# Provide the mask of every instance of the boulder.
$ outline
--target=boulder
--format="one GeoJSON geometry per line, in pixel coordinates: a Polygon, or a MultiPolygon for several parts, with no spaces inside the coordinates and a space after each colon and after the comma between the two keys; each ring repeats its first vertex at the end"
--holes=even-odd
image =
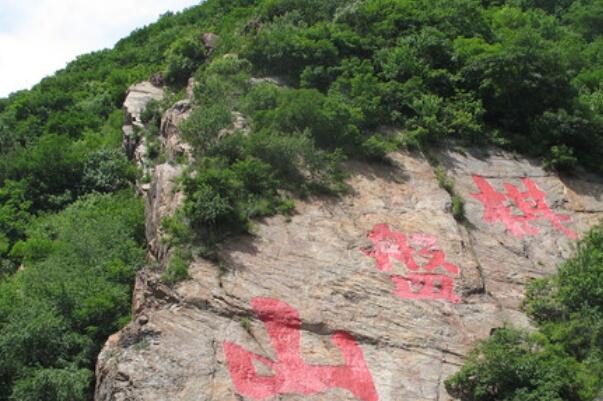
{"type": "Polygon", "coordinates": [[[162,89],[155,86],[150,82],[146,81],[130,87],[127,92],[123,107],[124,111],[124,118],[125,122],[122,128],[123,132],[123,147],[129,159],[135,160],[137,164],[144,174],[149,174],[149,169],[145,160],[146,154],[146,147],[144,142],[144,138],[140,136],[140,131],[145,128],[141,116],[150,101],[163,99],[164,94],[162,89]]]}
{"type": "Polygon", "coordinates": [[[219,40],[219,36],[216,34],[211,32],[207,32],[202,35],[202,39],[203,43],[207,50],[211,52],[212,51],[216,48],[219,40]]]}
{"type": "Polygon", "coordinates": [[[155,86],[150,82],[146,81],[130,87],[127,92],[123,107],[124,107],[126,125],[132,125],[140,128],[144,128],[141,118],[141,115],[151,100],[159,100],[163,99],[164,94],[162,89],[155,86]]]}

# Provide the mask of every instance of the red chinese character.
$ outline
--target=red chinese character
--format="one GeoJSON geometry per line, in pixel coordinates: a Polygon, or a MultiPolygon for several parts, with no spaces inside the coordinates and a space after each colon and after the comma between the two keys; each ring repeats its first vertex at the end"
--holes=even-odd
{"type": "Polygon", "coordinates": [[[571,220],[569,216],[561,215],[554,213],[545,201],[546,194],[530,179],[524,178],[522,182],[527,190],[522,193],[515,185],[504,183],[506,193],[497,192],[485,178],[478,176],[473,176],[474,181],[481,193],[470,195],[484,204],[484,221],[488,223],[503,222],[509,232],[513,235],[520,238],[527,235],[536,235],[540,232],[538,228],[532,226],[528,223],[533,220],[547,220],[557,229],[572,239],[577,239],[578,235],[573,231],[562,224],[571,220]],[[523,215],[514,214],[511,206],[507,205],[508,201],[512,202],[523,215]]]}
{"type": "Polygon", "coordinates": [[[261,400],[283,394],[316,394],[332,388],[347,389],[359,399],[365,401],[378,401],[378,396],[361,349],[353,338],[348,333],[338,332],[330,338],[339,349],[345,361],[344,365],[336,366],[308,365],[301,356],[301,338],[300,334],[301,322],[297,311],[290,306],[277,300],[266,298],[255,298],[251,304],[258,317],[262,320],[271,339],[272,345],[277,357],[275,361],[248,351],[236,344],[229,342],[224,342],[225,357],[232,381],[238,393],[254,400],[261,400]],[[258,374],[254,366],[254,361],[264,364],[272,369],[274,375],[266,376],[258,374]]]}
{"type": "Polygon", "coordinates": [[[408,242],[405,235],[399,232],[391,231],[388,224],[376,224],[368,235],[368,237],[373,244],[372,248],[361,250],[368,256],[375,258],[379,270],[384,271],[389,271],[392,267],[392,259],[397,260],[405,265],[409,270],[417,271],[421,268],[425,270],[430,271],[440,267],[452,274],[459,274],[460,270],[458,266],[445,261],[445,256],[444,252],[436,247],[437,239],[432,236],[428,236],[424,234],[414,234],[408,242]],[[424,264],[419,266],[414,257],[418,256],[426,260],[424,264]]]}
{"type": "Polygon", "coordinates": [[[454,293],[454,282],[452,278],[443,275],[421,274],[410,274],[407,276],[392,275],[391,278],[397,288],[393,293],[401,298],[410,299],[421,299],[446,300],[454,303],[458,303],[462,300],[454,293]]]}
{"type": "Polygon", "coordinates": [[[459,267],[446,261],[445,253],[437,247],[437,237],[421,234],[413,234],[409,241],[404,234],[390,230],[389,225],[385,224],[377,224],[367,236],[373,244],[372,248],[361,250],[365,254],[374,258],[379,270],[384,272],[392,270],[392,260],[397,260],[405,265],[408,270],[415,272],[422,270],[430,273],[426,274],[420,274],[414,273],[407,276],[392,275],[391,279],[396,285],[395,296],[406,299],[440,299],[452,302],[460,302],[460,298],[454,293],[454,280],[447,276],[430,272],[439,269],[456,276],[460,273],[459,267]]]}

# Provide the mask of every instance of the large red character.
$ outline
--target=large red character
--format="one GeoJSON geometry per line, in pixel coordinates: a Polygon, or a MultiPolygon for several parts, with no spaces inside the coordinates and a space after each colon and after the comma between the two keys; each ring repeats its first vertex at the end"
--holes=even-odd
{"type": "Polygon", "coordinates": [[[378,396],[361,349],[353,338],[348,333],[338,332],[331,337],[333,342],[339,349],[345,361],[344,365],[336,366],[308,365],[301,356],[301,339],[300,334],[301,322],[297,311],[290,306],[277,300],[268,298],[254,298],[251,303],[252,307],[257,315],[263,322],[271,339],[272,345],[277,356],[275,360],[250,352],[238,345],[230,342],[224,342],[225,357],[232,381],[238,393],[254,400],[262,400],[282,394],[316,394],[332,388],[347,389],[359,399],[365,401],[378,401],[378,396]],[[254,360],[271,368],[275,375],[266,376],[258,374],[254,366],[254,360]]]}
{"type": "Polygon", "coordinates": [[[527,191],[521,192],[514,184],[504,183],[505,193],[497,192],[485,178],[478,176],[473,176],[473,180],[481,193],[470,195],[484,204],[484,221],[488,223],[503,222],[510,233],[519,238],[528,235],[536,235],[540,232],[538,228],[532,226],[529,222],[535,220],[547,220],[557,229],[572,239],[577,239],[578,235],[561,223],[570,221],[570,217],[554,213],[544,199],[546,195],[532,180],[525,178],[521,180],[527,191]],[[507,205],[508,201],[512,202],[523,215],[514,214],[511,206],[507,205]]]}
{"type": "Polygon", "coordinates": [[[459,267],[446,261],[445,253],[436,246],[437,238],[423,234],[415,234],[408,239],[405,234],[391,230],[388,224],[377,224],[367,236],[373,244],[372,248],[362,250],[366,255],[374,258],[378,269],[384,272],[390,271],[393,267],[392,261],[397,260],[406,266],[409,271],[416,272],[422,271],[425,273],[411,273],[406,276],[393,275],[389,278],[396,284],[395,296],[406,299],[440,299],[456,303],[460,302],[460,298],[454,293],[454,280],[449,276],[442,274],[437,274],[433,271],[439,268],[442,273],[457,275],[461,272],[459,267]],[[417,262],[418,258],[422,263],[417,262]]]}

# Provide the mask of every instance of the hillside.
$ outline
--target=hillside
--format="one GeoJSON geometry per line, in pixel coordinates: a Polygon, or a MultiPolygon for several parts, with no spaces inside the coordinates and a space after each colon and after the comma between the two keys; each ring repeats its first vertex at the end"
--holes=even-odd
{"type": "Polygon", "coordinates": [[[33,88],[0,101],[0,400],[66,400],[265,399],[336,399],[593,400],[599,392],[603,370],[600,227],[593,230],[602,214],[603,122],[603,4],[597,0],[566,1],[280,0],[209,0],[180,14],[167,14],[106,50],[82,56],[33,88]],[[576,291],[585,296],[579,301],[567,295],[576,291]]]}

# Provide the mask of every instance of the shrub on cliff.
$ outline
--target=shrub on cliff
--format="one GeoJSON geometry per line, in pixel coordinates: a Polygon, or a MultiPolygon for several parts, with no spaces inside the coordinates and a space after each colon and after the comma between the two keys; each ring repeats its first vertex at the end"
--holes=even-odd
{"type": "Polygon", "coordinates": [[[188,79],[203,61],[206,56],[205,49],[199,33],[193,33],[186,36],[178,38],[170,47],[166,55],[166,59],[167,67],[165,73],[165,79],[169,84],[178,85],[185,84],[188,79]]]}

